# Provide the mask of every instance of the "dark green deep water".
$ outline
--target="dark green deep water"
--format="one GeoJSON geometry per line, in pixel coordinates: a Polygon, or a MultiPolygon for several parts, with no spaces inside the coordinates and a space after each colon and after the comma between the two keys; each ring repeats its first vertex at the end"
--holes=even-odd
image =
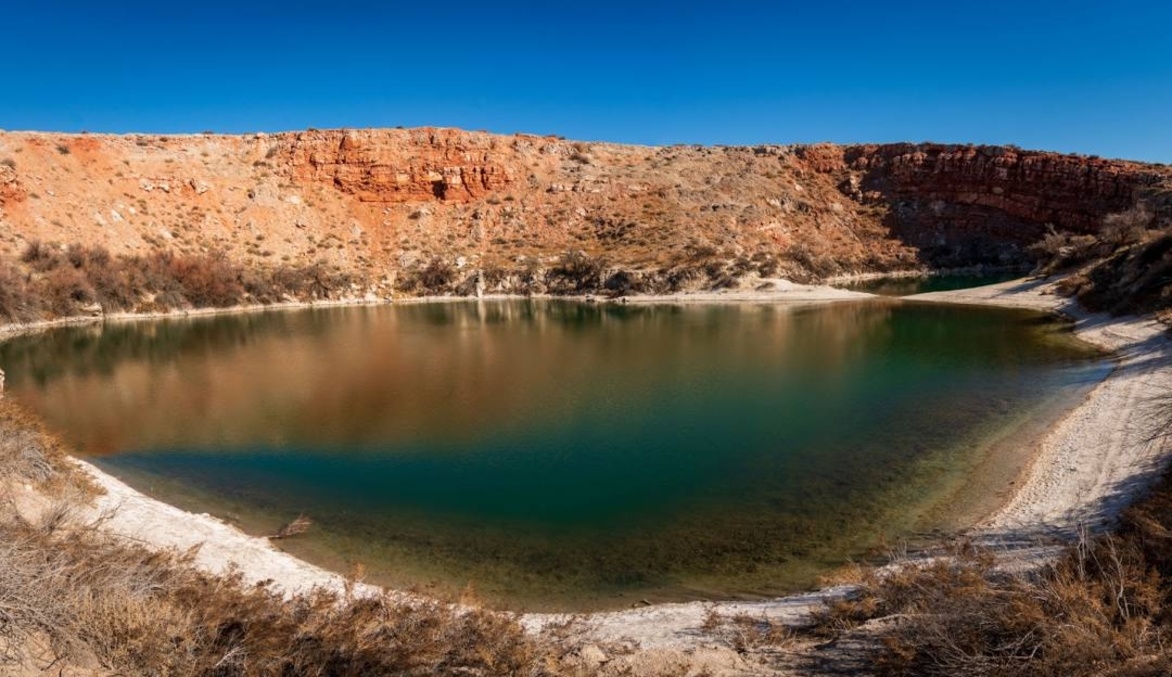
{"type": "Polygon", "coordinates": [[[537,609],[625,607],[634,601],[749,596],[790,591],[849,558],[928,528],[990,460],[992,440],[1053,409],[1107,374],[1111,364],[1074,338],[1064,323],[1038,313],[877,300],[806,307],[767,305],[598,305],[546,301],[468,302],[258,313],[62,329],[0,343],[11,390],[102,468],[183,507],[234,517],[250,530],[266,531],[304,511],[316,521],[311,535],[286,542],[294,552],[340,569],[361,561],[372,581],[457,592],[471,581],[481,596],[499,605],[537,609]]]}

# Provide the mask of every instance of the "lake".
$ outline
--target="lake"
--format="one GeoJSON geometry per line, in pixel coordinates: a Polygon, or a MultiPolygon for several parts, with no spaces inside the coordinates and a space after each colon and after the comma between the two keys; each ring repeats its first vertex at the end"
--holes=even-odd
{"type": "Polygon", "coordinates": [[[316,523],[307,535],[281,542],[291,552],[342,571],[361,563],[369,581],[451,595],[469,587],[494,606],[539,610],[620,608],[645,601],[756,597],[794,591],[848,560],[955,525],[992,508],[1026,460],[1027,437],[1108,374],[1112,362],[1074,338],[1067,323],[1037,312],[876,300],[825,305],[622,305],[532,300],[436,303],[260,312],[62,328],[0,343],[10,393],[38,413],[86,458],[136,488],[188,509],[211,512],[262,535],[304,512],[316,523]]]}

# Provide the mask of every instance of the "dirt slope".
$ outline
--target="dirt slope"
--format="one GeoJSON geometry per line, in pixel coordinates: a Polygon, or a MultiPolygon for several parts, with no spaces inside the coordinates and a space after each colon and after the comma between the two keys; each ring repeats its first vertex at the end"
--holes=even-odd
{"type": "Polygon", "coordinates": [[[30,241],[104,246],[115,254],[144,254],[164,248],[187,254],[218,250],[242,265],[273,266],[321,261],[354,275],[380,292],[571,291],[607,286],[622,291],[664,291],[750,285],[764,277],[807,281],[836,274],[1022,261],[1024,246],[1048,230],[1092,231],[1104,217],[1172,182],[1172,167],[997,147],[921,145],[706,147],[646,147],[427,128],[406,130],[317,130],[269,135],[124,136],[0,133],[0,254],[20,255],[30,241]],[[567,265],[567,252],[582,252],[567,265]]]}

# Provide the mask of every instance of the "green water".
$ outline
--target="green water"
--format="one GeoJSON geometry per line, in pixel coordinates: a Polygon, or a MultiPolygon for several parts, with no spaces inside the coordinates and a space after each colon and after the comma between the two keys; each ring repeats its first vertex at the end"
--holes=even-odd
{"type": "Polygon", "coordinates": [[[340,569],[361,562],[372,581],[450,593],[472,583],[480,596],[497,605],[535,610],[623,607],[635,602],[776,594],[811,584],[817,575],[875,546],[924,530],[991,452],[987,442],[1102,378],[1111,366],[1054,319],[1028,312],[877,300],[812,307],[758,305],[620,306],[539,301],[475,302],[273,312],[62,329],[0,343],[10,390],[104,469],[183,507],[236,518],[249,530],[265,532],[304,511],[316,521],[310,535],[285,542],[295,553],[340,569]]]}
{"type": "Polygon", "coordinates": [[[1025,274],[1020,270],[990,272],[906,277],[889,277],[858,281],[842,285],[846,289],[884,296],[906,296],[923,293],[964,289],[998,283],[1021,278],[1025,274]]]}

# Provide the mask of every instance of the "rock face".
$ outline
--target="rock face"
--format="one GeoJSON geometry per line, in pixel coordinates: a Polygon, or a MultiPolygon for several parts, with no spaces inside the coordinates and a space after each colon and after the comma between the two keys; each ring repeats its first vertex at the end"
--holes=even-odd
{"type": "Polygon", "coordinates": [[[25,197],[25,193],[20,185],[14,168],[15,164],[13,160],[12,165],[6,164],[0,164],[0,206],[21,200],[25,197]]]}
{"type": "Polygon", "coordinates": [[[921,144],[724,147],[674,146],[660,148],[426,128],[422,129],[333,130],[251,135],[124,136],[0,133],[0,254],[17,255],[31,242],[101,245],[115,253],[140,254],[163,248],[182,252],[221,252],[244,263],[264,266],[319,262],[389,284],[427,268],[435,280],[452,280],[451,290],[516,291],[515,281],[556,265],[571,252],[586,253],[563,278],[570,289],[585,275],[615,280],[623,289],[636,289],[646,275],[673,289],[753,284],[765,277],[807,281],[834,274],[1023,261],[1025,246],[1050,229],[1088,233],[1107,215],[1128,208],[1137,200],[1172,194],[1172,171],[1168,167],[1004,147],[921,144]]]}
{"type": "Polygon", "coordinates": [[[1023,150],[1014,147],[924,144],[837,146],[813,146],[801,152],[814,170],[837,176],[841,190],[857,202],[889,205],[892,211],[888,221],[894,235],[920,250],[922,256],[958,260],[1006,256],[1052,230],[1094,233],[1106,214],[1124,210],[1169,179],[1169,168],[1124,161],[1023,150]]]}
{"type": "Polygon", "coordinates": [[[494,158],[500,138],[484,134],[473,134],[447,129],[407,130],[354,130],[310,131],[283,138],[276,157],[289,163],[293,176],[300,182],[319,182],[329,185],[364,202],[397,203],[435,199],[446,201],[468,202],[508,188],[513,182],[512,171],[494,158]]]}

